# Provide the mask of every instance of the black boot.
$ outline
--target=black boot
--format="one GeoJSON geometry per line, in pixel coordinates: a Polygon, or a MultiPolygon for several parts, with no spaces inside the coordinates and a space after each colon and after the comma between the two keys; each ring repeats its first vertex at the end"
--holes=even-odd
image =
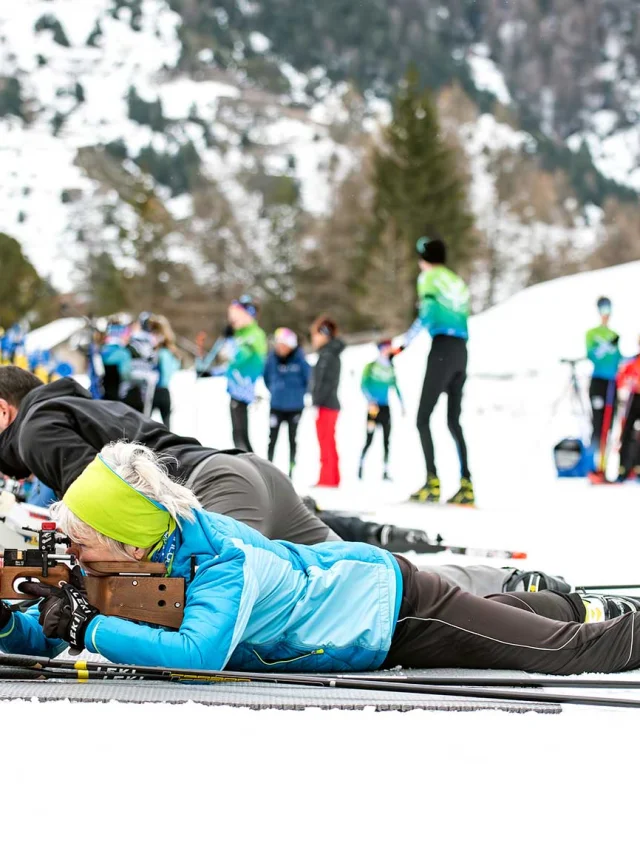
{"type": "Polygon", "coordinates": [[[585,607],[586,615],[584,623],[594,623],[606,621],[614,619],[625,614],[639,612],[640,610],[640,599],[625,596],[613,595],[594,595],[578,592],[585,607]]]}
{"type": "Polygon", "coordinates": [[[384,525],[380,527],[379,536],[379,544],[385,549],[392,552],[403,552],[412,551],[423,554],[439,552],[443,549],[437,544],[432,542],[424,531],[417,529],[406,529],[391,525],[384,525]]]}
{"type": "Polygon", "coordinates": [[[502,592],[538,592],[544,590],[548,590],[561,593],[571,593],[571,587],[563,577],[550,575],[537,571],[514,569],[503,583],[502,592]]]}

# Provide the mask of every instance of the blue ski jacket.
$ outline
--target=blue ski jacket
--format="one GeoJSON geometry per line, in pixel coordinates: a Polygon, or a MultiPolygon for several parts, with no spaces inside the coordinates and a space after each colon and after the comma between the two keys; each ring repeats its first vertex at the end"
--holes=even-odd
{"type": "MultiPolygon", "coordinates": [[[[365,544],[336,542],[307,546],[269,540],[244,524],[218,514],[197,510],[193,522],[184,521],[176,539],[171,575],[184,577],[187,585],[184,616],[180,630],[164,629],[100,614],[88,624],[85,640],[87,649],[117,663],[185,668],[298,671],[334,671],[371,670],[380,667],[388,652],[397,619],[402,592],[402,579],[397,561],[389,552],[365,544]],[[198,567],[191,578],[192,554],[198,567]]],[[[0,632],[0,649],[11,653],[51,655],[61,651],[65,644],[45,638],[37,619],[37,609],[15,614],[0,632]]]]}
{"type": "Polygon", "coordinates": [[[290,355],[284,358],[278,356],[275,351],[271,351],[267,359],[264,374],[264,381],[271,395],[271,409],[286,412],[296,412],[304,409],[304,397],[308,388],[311,368],[305,357],[301,348],[297,347],[290,355]]]}

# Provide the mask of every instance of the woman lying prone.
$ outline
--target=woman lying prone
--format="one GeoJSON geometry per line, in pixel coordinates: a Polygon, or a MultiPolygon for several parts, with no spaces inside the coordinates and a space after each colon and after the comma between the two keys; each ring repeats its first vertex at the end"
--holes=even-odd
{"type": "Polygon", "coordinates": [[[609,672],[640,667],[640,631],[634,631],[640,614],[631,613],[612,621],[586,625],[580,596],[552,592],[507,594],[483,598],[466,593],[434,574],[418,570],[405,559],[370,545],[334,541],[307,547],[268,539],[239,521],[202,510],[192,492],[170,479],[154,452],[140,445],[118,442],[105,447],[52,509],[54,519],[71,540],[82,565],[105,559],[163,563],[169,576],[185,578],[186,594],[184,613],[179,630],[161,628],[98,613],[80,590],[66,584],[44,597],[37,608],[21,614],[0,603],[0,648],[6,652],[52,655],[68,644],[100,654],[117,663],[185,668],[310,671],[364,671],[393,666],[503,668],[563,674],[587,671],[609,672]]]}

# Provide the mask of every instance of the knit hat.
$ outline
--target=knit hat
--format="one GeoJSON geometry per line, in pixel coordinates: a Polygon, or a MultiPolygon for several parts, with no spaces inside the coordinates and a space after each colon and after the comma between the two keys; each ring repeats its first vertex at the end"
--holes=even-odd
{"type": "Polygon", "coordinates": [[[391,347],[392,345],[392,340],[388,338],[386,338],[377,342],[377,346],[379,350],[380,349],[387,347],[391,347]]]}
{"type": "Polygon", "coordinates": [[[416,250],[423,260],[431,264],[446,264],[446,247],[444,242],[439,239],[432,239],[423,236],[419,238],[416,244],[416,250]]]}
{"type": "Polygon", "coordinates": [[[284,327],[279,327],[274,334],[274,342],[277,344],[281,344],[293,350],[297,348],[298,344],[298,339],[296,334],[291,329],[284,327]]]}
{"type": "Polygon", "coordinates": [[[257,306],[253,298],[248,294],[244,294],[237,299],[234,299],[231,304],[242,308],[254,318],[257,316],[257,306]]]}

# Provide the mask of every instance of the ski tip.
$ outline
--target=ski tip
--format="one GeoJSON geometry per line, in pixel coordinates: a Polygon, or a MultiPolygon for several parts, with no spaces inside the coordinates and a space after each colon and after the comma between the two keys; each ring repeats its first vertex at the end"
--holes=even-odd
{"type": "Polygon", "coordinates": [[[528,554],[525,552],[512,552],[511,555],[511,559],[518,560],[523,560],[528,558],[528,554]]]}

